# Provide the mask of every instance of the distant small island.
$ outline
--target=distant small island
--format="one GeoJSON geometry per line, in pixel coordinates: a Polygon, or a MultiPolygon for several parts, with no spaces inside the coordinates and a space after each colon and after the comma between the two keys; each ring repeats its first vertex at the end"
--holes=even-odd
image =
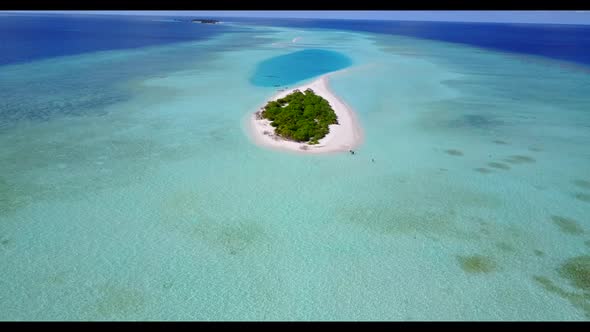
{"type": "Polygon", "coordinates": [[[219,20],[209,19],[194,19],[193,18],[192,23],[210,24],[215,24],[220,22],[219,20]]]}
{"type": "Polygon", "coordinates": [[[297,89],[286,96],[275,101],[271,101],[257,113],[257,117],[266,119],[271,121],[270,125],[275,128],[275,134],[285,139],[300,142],[305,142],[311,145],[318,144],[319,140],[325,137],[330,132],[329,125],[334,124],[338,124],[337,116],[327,100],[315,94],[313,90],[308,88],[303,92],[297,89]]]}

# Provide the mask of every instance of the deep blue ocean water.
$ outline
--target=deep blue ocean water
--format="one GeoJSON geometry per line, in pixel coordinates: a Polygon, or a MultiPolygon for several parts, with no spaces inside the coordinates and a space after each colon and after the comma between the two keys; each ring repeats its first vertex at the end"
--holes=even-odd
{"type": "Polygon", "coordinates": [[[14,63],[20,63],[47,58],[99,51],[134,48],[210,38],[225,31],[226,27],[219,25],[211,25],[191,24],[185,17],[183,22],[167,21],[154,17],[90,15],[77,16],[55,15],[0,15],[0,65],[14,63]]]}
{"type": "Polygon", "coordinates": [[[245,19],[227,18],[228,21],[244,22],[259,25],[345,30],[398,35],[465,44],[485,48],[502,51],[543,56],[555,59],[569,61],[585,65],[590,65],[590,26],[578,25],[532,24],[474,23],[444,22],[381,21],[352,20],[268,19],[245,19]]]}
{"type": "MultiPolygon", "coordinates": [[[[227,31],[228,27],[221,25],[197,25],[186,22],[191,17],[157,17],[89,15],[70,16],[56,15],[0,15],[0,64],[16,63],[58,56],[105,50],[132,48],[185,41],[206,39],[227,31]],[[169,22],[176,19],[184,22],[169,22]]],[[[477,23],[435,22],[336,20],[241,18],[220,18],[224,21],[260,25],[311,28],[319,28],[399,35],[464,44],[503,51],[542,56],[590,66],[590,26],[578,25],[477,23]]]]}
{"type": "Polygon", "coordinates": [[[250,81],[252,84],[260,86],[275,86],[288,85],[329,72],[339,70],[349,66],[352,64],[351,60],[344,54],[332,51],[319,49],[307,49],[271,58],[261,62],[257,67],[255,72],[250,81]]]}

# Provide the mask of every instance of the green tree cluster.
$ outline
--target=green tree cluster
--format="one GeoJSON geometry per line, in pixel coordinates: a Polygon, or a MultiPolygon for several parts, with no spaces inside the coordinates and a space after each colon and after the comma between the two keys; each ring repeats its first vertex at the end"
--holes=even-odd
{"type": "Polygon", "coordinates": [[[329,134],[329,124],[338,124],[337,117],[327,100],[315,94],[312,89],[308,89],[303,92],[296,90],[292,93],[278,100],[268,102],[261,113],[262,117],[271,121],[271,125],[275,128],[275,133],[281,137],[299,142],[307,142],[310,144],[317,144],[319,140],[329,134]]]}

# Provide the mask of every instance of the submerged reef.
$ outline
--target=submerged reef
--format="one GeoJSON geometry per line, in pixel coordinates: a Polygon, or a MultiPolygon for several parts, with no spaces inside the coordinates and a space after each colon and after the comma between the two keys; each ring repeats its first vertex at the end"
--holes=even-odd
{"type": "Polygon", "coordinates": [[[459,150],[453,149],[452,149],[445,150],[446,153],[453,156],[463,156],[463,152],[459,150]]]}
{"type": "Polygon", "coordinates": [[[490,162],[489,161],[488,166],[499,169],[505,170],[509,170],[511,167],[505,164],[497,162],[490,162]]]}
{"type": "Polygon", "coordinates": [[[470,273],[489,273],[494,271],[498,268],[496,264],[491,258],[482,255],[462,256],[458,255],[457,258],[461,267],[465,272],[470,273]]]}
{"type": "Polygon", "coordinates": [[[590,181],[578,179],[572,181],[573,184],[581,188],[586,189],[590,189],[590,181]]]}
{"type": "Polygon", "coordinates": [[[514,156],[509,156],[509,157],[505,159],[505,161],[514,164],[529,163],[533,163],[537,161],[533,158],[528,156],[520,155],[512,155],[514,156]]]}
{"type": "Polygon", "coordinates": [[[590,255],[585,255],[581,256],[577,256],[569,259],[560,267],[558,271],[561,276],[569,280],[572,285],[578,288],[587,292],[590,291],[590,255]]]}
{"type": "Polygon", "coordinates": [[[568,234],[579,235],[584,233],[584,231],[582,227],[574,220],[570,218],[559,216],[554,215],[552,216],[551,217],[552,221],[559,227],[561,231],[568,234]]]}

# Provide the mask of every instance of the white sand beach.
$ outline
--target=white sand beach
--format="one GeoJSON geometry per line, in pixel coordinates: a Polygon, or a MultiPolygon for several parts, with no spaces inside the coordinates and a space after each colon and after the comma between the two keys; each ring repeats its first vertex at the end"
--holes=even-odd
{"type": "Polygon", "coordinates": [[[284,97],[297,89],[303,92],[307,89],[312,89],[314,93],[326,99],[334,110],[337,116],[338,124],[330,125],[330,132],[315,145],[286,140],[274,134],[274,127],[270,126],[270,121],[265,119],[257,119],[255,113],[250,115],[248,124],[250,136],[256,144],[264,147],[303,153],[325,153],[347,151],[354,149],[360,145],[363,137],[361,128],[354,112],[347,104],[340,99],[329,89],[328,81],[330,73],[322,76],[310,83],[298,87],[285,90],[278,93],[263,104],[264,105],[271,100],[276,100],[284,97]]]}

